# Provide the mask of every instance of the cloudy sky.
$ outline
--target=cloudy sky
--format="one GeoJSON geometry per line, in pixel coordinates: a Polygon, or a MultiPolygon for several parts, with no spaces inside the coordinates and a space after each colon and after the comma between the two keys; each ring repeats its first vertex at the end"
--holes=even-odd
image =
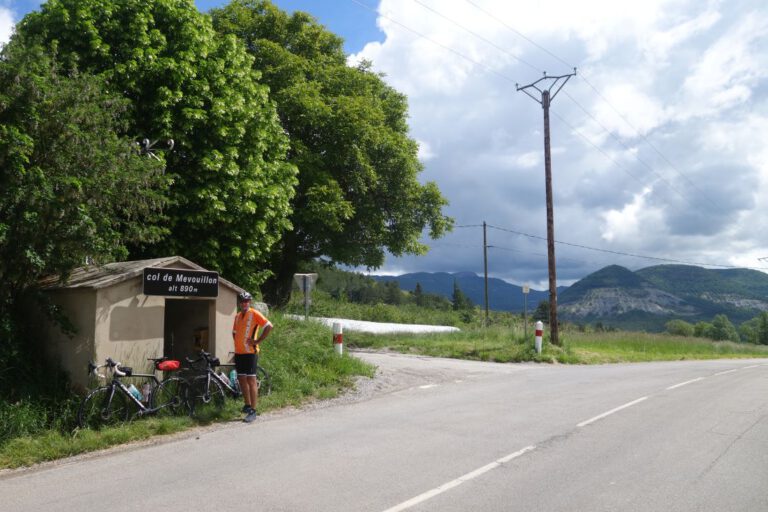
{"type": "MultiPolygon", "coordinates": [[[[447,212],[460,228],[433,243],[429,256],[389,258],[380,273],[423,271],[483,271],[481,222],[488,222],[488,263],[490,275],[543,290],[547,286],[546,229],[542,107],[515,87],[541,79],[545,70],[550,77],[579,71],[555,97],[551,111],[553,185],[558,284],[567,285],[611,263],[635,269],[661,263],[682,262],[720,267],[733,266],[768,269],[768,218],[768,41],[768,4],[763,0],[648,0],[641,2],[597,0],[536,2],[513,0],[283,0],[275,3],[288,10],[305,9],[346,40],[351,62],[369,58],[390,84],[409,97],[411,135],[420,142],[424,181],[435,181],[450,202],[447,212]]],[[[8,37],[12,22],[39,3],[0,1],[0,39],[8,37]]],[[[203,11],[222,2],[196,2],[203,11]]]]}

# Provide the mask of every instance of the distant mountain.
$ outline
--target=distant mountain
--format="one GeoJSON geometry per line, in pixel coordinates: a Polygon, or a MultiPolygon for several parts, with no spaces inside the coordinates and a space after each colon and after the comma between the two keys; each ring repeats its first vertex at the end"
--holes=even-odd
{"type": "Polygon", "coordinates": [[[678,318],[694,323],[700,321],[709,321],[717,314],[725,314],[735,325],[750,319],[764,311],[768,311],[768,274],[746,269],[714,270],[684,265],[663,265],[650,267],[633,272],[623,267],[613,265],[602,269],[582,279],[558,295],[559,318],[576,322],[590,323],[599,321],[605,324],[621,328],[660,331],[669,319],[678,318]]]}
{"type": "MultiPolygon", "coordinates": [[[[484,278],[471,272],[446,273],[442,272],[436,273],[419,272],[393,276],[369,276],[380,282],[397,281],[402,290],[413,291],[417,283],[421,285],[423,292],[441,295],[450,299],[453,293],[454,281],[456,281],[461,291],[471,299],[474,304],[482,307],[484,303],[484,278]]],[[[520,286],[514,285],[497,278],[488,278],[489,309],[505,311],[523,312],[525,305],[525,299],[520,286]]],[[[548,300],[549,296],[548,290],[542,291],[530,289],[527,300],[528,310],[532,312],[542,300],[548,300]]],[[[566,288],[558,287],[558,293],[566,288]]]]}
{"type": "MultiPolygon", "coordinates": [[[[558,314],[560,320],[578,323],[597,323],[628,330],[661,331],[669,319],[682,319],[692,323],[711,320],[716,314],[724,314],[736,325],[753,318],[768,309],[768,274],[746,269],[715,270],[685,265],[662,265],[645,268],[634,272],[617,265],[611,265],[589,275],[570,286],[558,288],[558,314]]],[[[421,272],[394,276],[370,276],[377,281],[397,281],[401,289],[412,291],[419,282],[424,292],[438,294],[451,299],[454,279],[463,292],[478,306],[484,305],[484,278],[472,272],[442,273],[421,272]]],[[[489,278],[489,309],[517,312],[523,312],[524,300],[521,287],[495,278],[489,278]]],[[[548,291],[530,290],[528,297],[528,311],[533,311],[540,302],[549,298],[548,291]]]]}

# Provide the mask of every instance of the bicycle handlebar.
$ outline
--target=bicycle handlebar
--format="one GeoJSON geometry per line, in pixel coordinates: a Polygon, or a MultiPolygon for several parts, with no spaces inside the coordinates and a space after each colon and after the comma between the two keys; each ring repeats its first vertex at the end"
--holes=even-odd
{"type": "Polygon", "coordinates": [[[210,353],[207,352],[203,350],[198,351],[199,357],[196,359],[190,359],[189,357],[185,357],[185,359],[189,364],[193,364],[204,360],[208,363],[212,362],[215,358],[212,358],[210,353]]]}
{"type": "Polygon", "coordinates": [[[88,366],[88,370],[89,376],[92,372],[92,374],[102,379],[107,379],[106,375],[102,374],[98,372],[99,369],[108,367],[113,369],[114,373],[122,377],[127,375],[121,368],[121,363],[113,361],[111,358],[106,358],[105,364],[97,365],[92,361],[89,361],[88,366]]]}

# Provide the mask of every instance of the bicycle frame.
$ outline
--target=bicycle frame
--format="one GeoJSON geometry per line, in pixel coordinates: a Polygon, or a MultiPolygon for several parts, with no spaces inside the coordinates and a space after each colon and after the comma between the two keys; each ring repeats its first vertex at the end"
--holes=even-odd
{"type": "Polygon", "coordinates": [[[222,378],[215,370],[216,366],[234,366],[230,364],[219,364],[215,366],[211,362],[216,358],[212,358],[210,354],[204,351],[200,351],[198,359],[194,360],[186,358],[187,363],[194,365],[201,362],[205,363],[205,367],[200,369],[200,376],[207,374],[209,379],[206,383],[206,390],[208,387],[211,377],[218,382],[235,398],[239,398],[242,394],[240,390],[232,387],[228,378],[222,378]]]}
{"type": "MultiPolygon", "coordinates": [[[[211,378],[213,378],[219,382],[234,398],[238,398],[242,395],[241,391],[232,387],[230,382],[228,378],[224,378],[219,374],[212,370],[209,374],[211,378]]],[[[225,366],[224,364],[219,366],[225,366]]]]}
{"type": "Polygon", "coordinates": [[[111,403],[117,389],[129,398],[137,408],[136,416],[141,417],[145,415],[153,414],[167,406],[172,405],[171,403],[163,404],[161,406],[153,408],[148,407],[134,395],[124,383],[119,379],[126,376],[150,378],[155,382],[155,389],[160,382],[156,375],[152,374],[134,374],[128,375],[122,371],[120,363],[115,363],[110,361],[105,365],[96,366],[93,370],[94,374],[102,378],[107,379],[106,375],[102,375],[97,372],[98,368],[106,366],[112,366],[113,370],[112,380],[108,385],[110,389],[108,404],[111,403]]]}

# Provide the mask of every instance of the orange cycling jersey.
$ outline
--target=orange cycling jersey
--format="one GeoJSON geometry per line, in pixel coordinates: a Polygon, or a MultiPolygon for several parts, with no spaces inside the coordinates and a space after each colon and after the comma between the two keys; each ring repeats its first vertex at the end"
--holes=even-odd
{"type": "Polygon", "coordinates": [[[251,341],[257,338],[259,329],[270,323],[269,320],[254,308],[249,308],[248,310],[238,313],[235,317],[233,328],[233,332],[235,349],[235,354],[258,354],[260,350],[259,346],[251,341]]]}

